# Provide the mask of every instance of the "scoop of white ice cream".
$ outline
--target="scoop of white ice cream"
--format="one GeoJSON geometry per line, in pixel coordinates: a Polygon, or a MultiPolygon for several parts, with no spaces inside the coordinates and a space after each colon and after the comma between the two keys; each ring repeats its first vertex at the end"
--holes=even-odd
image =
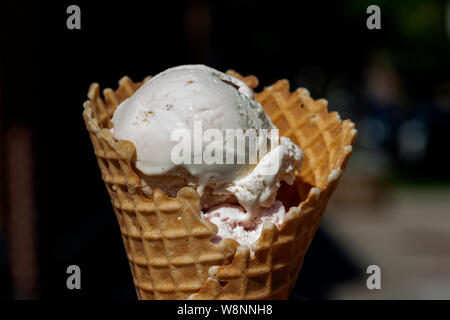
{"type": "MultiPolygon", "coordinates": [[[[281,178],[292,184],[296,170],[300,168],[303,157],[301,150],[287,138],[281,138],[278,146],[258,156],[258,164],[248,163],[249,147],[247,143],[244,149],[237,149],[234,143],[229,147],[226,137],[226,129],[241,129],[245,132],[250,129],[276,129],[263,110],[261,105],[255,101],[252,90],[240,80],[211,68],[201,65],[187,65],[168,69],[149,80],[133,95],[118,106],[112,118],[114,139],[130,140],[135,145],[137,154],[136,167],[144,175],[142,184],[163,189],[168,180],[160,177],[180,177],[182,183],[189,181],[189,185],[195,187],[201,196],[206,187],[214,186],[210,196],[225,199],[230,195],[234,195],[239,203],[245,208],[247,213],[243,219],[249,220],[259,213],[261,207],[273,206],[281,178]],[[210,143],[224,146],[224,153],[233,152],[238,155],[243,152],[248,156],[245,164],[235,164],[213,163],[206,163],[203,157],[210,143]],[[180,146],[180,136],[174,138],[173,133],[181,130],[190,136],[189,161],[181,164],[174,161],[173,150],[180,146]],[[204,135],[208,129],[213,129],[223,137],[222,139],[204,135]],[[272,172],[263,171],[261,163],[272,165],[272,172]]],[[[267,141],[258,140],[260,144],[267,141]]]]}

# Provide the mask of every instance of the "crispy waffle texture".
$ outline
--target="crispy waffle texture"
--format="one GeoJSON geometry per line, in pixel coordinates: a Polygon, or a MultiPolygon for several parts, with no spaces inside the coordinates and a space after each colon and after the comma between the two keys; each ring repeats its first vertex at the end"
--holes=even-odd
{"type": "MultiPolygon", "coordinates": [[[[353,123],[349,120],[341,121],[337,113],[328,111],[326,99],[313,100],[306,89],[301,88],[291,93],[288,80],[281,80],[257,93],[255,97],[280,131],[280,135],[290,137],[303,151],[305,155],[303,166],[292,186],[283,185],[277,196],[288,210],[284,223],[279,229],[272,224],[264,225],[261,237],[253,246],[255,256],[250,256],[250,250],[231,239],[223,239],[218,243],[210,242],[217,232],[217,226],[201,217],[200,198],[194,189],[186,187],[179,190],[176,198],[171,198],[158,189],[154,190],[151,200],[143,195],[141,182],[133,165],[136,157],[136,149],[130,141],[114,140],[110,131],[112,125],[110,120],[116,107],[138,89],[143,82],[133,82],[127,76],[119,80],[119,88],[115,91],[105,88],[102,99],[98,83],[91,84],[83,114],[101,172],[119,224],[139,299],[287,299],[294,286],[306,252],[318,227],[327,202],[339,180],[352,152],[352,147],[356,134],[353,123]]],[[[258,79],[252,76],[243,77],[232,70],[228,73],[243,80],[254,90],[258,85],[258,79]]]]}

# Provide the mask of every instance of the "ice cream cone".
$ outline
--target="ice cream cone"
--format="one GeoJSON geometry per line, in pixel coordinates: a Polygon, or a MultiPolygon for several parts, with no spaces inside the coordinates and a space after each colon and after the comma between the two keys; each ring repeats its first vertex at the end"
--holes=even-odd
{"type": "MultiPolygon", "coordinates": [[[[284,185],[278,192],[278,197],[289,210],[280,229],[271,224],[264,225],[261,237],[253,246],[254,255],[250,255],[250,249],[230,239],[224,239],[217,243],[210,242],[217,232],[218,227],[201,217],[200,198],[194,189],[187,187],[181,189],[175,198],[170,198],[160,190],[155,190],[151,200],[143,196],[141,182],[133,165],[136,155],[134,145],[127,141],[115,141],[109,129],[113,126],[110,121],[116,107],[125,99],[133,94],[143,83],[133,83],[127,76],[119,80],[119,88],[115,91],[104,89],[104,99],[100,98],[99,84],[91,84],[83,115],[94,147],[100,169],[119,223],[138,296],[142,299],[286,299],[292,291],[305,255],[319,224],[327,202],[338,182],[352,151],[352,145],[356,135],[353,123],[349,120],[341,121],[337,113],[328,113],[326,100],[313,100],[306,89],[299,89],[294,92],[289,92],[289,83],[284,79],[254,95],[280,131],[280,135],[290,137],[305,153],[304,163],[293,186],[284,185]]],[[[241,78],[253,89],[259,84],[255,76],[243,77],[230,70],[231,75],[241,78]]]]}

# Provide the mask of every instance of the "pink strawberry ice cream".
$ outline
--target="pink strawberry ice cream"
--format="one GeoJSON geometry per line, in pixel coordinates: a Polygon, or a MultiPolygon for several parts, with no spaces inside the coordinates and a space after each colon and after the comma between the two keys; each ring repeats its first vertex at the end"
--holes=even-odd
{"type": "Polygon", "coordinates": [[[219,241],[223,238],[231,238],[237,241],[242,245],[248,246],[251,250],[251,254],[254,253],[252,249],[254,243],[256,243],[262,231],[262,228],[265,223],[270,223],[274,224],[279,228],[284,221],[285,213],[285,208],[281,201],[277,201],[270,207],[262,210],[256,218],[250,221],[244,222],[240,221],[239,217],[246,213],[243,207],[239,205],[225,204],[218,205],[211,208],[205,213],[202,214],[206,219],[218,226],[218,233],[213,241],[219,241]]]}

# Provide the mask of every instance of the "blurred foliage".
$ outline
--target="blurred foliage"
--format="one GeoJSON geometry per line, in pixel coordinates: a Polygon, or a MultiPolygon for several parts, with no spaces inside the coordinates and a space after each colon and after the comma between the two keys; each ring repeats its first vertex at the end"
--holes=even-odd
{"type": "Polygon", "coordinates": [[[444,24],[445,16],[445,1],[429,0],[425,1],[421,0],[394,1],[382,0],[375,1],[369,0],[361,0],[359,1],[349,1],[345,4],[346,12],[350,17],[356,18],[361,17],[361,11],[365,11],[368,6],[373,5],[378,5],[381,9],[382,19],[387,19],[402,38],[412,40],[427,40],[431,37],[440,37],[445,36],[444,24]]]}
{"type": "MultiPolygon", "coordinates": [[[[361,11],[365,11],[368,6],[374,4],[379,5],[381,9],[382,31],[386,35],[375,48],[383,52],[383,56],[390,56],[394,68],[400,75],[410,98],[416,99],[421,98],[421,93],[425,91],[429,92],[434,89],[426,87],[438,82],[448,82],[448,74],[442,70],[448,70],[450,66],[448,56],[450,56],[450,38],[446,32],[445,25],[446,2],[435,0],[426,1],[420,0],[396,1],[388,1],[384,0],[378,1],[362,0],[360,1],[347,1],[344,10],[346,18],[353,20],[361,20],[361,11]],[[423,81],[434,77],[434,81],[423,81]]],[[[375,56],[380,55],[374,51],[375,56]]]]}

